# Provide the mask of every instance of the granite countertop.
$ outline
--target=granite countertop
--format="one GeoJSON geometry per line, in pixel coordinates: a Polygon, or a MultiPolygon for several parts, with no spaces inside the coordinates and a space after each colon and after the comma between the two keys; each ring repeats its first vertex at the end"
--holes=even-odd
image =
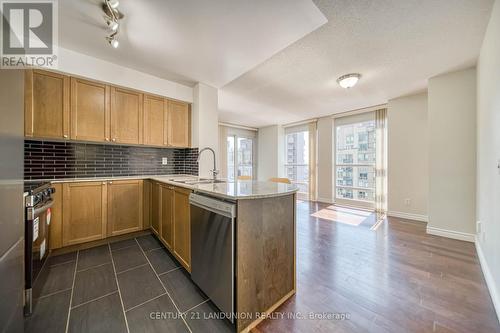
{"type": "Polygon", "coordinates": [[[222,182],[205,184],[187,184],[179,181],[188,180],[194,181],[207,178],[200,178],[196,176],[188,175],[144,175],[142,176],[128,176],[108,177],[86,178],[77,178],[50,180],[51,183],[57,183],[91,181],[106,181],[136,179],[148,179],[176,186],[190,189],[198,193],[202,193],[231,200],[253,199],[282,196],[294,193],[298,191],[297,185],[280,183],[245,180],[240,180],[231,182],[222,180],[222,182]]]}

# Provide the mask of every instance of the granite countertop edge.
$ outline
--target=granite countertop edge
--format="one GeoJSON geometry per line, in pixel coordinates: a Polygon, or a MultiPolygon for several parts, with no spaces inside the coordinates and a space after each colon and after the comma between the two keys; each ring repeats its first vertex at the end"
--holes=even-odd
{"type": "Polygon", "coordinates": [[[290,185],[286,184],[276,185],[276,183],[267,182],[251,181],[224,182],[215,184],[186,184],[167,179],[168,178],[181,178],[186,177],[201,178],[193,175],[178,174],[173,175],[148,175],[126,176],[94,177],[72,178],[45,180],[27,180],[26,182],[46,181],[55,184],[59,183],[78,182],[88,182],[130,180],[140,179],[147,180],[147,179],[167,184],[192,190],[196,193],[202,193],[213,196],[231,200],[259,199],[277,197],[289,195],[297,192],[299,188],[295,185],[290,185]],[[279,190],[272,190],[262,191],[256,190],[256,193],[242,194],[235,195],[216,188],[223,185],[227,187],[228,183],[237,186],[240,182],[240,186],[244,184],[249,184],[261,186],[269,185],[281,187],[279,190]]]}

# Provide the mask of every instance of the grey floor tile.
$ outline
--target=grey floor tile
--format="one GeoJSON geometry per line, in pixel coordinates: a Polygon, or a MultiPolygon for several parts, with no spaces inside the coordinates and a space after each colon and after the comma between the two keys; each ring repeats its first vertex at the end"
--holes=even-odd
{"type": "Polygon", "coordinates": [[[176,304],[179,308],[181,312],[183,312],[197,305],[207,299],[207,298],[195,284],[191,280],[186,272],[182,268],[163,275],[160,278],[164,284],[176,304]]]}
{"type": "Polygon", "coordinates": [[[163,287],[155,274],[149,265],[136,268],[117,275],[125,310],[158,296],[165,292],[163,287]]]}
{"type": "Polygon", "coordinates": [[[67,318],[70,302],[71,294],[71,290],[62,292],[37,300],[33,309],[33,314],[25,319],[25,333],[46,332],[51,332],[56,333],[60,332],[65,333],[67,318]]]}
{"type": "Polygon", "coordinates": [[[167,294],[152,301],[126,312],[128,322],[131,333],[140,332],[188,332],[188,330],[167,294]],[[154,316],[159,316],[159,318],[152,319],[151,316],[152,312],[154,316]]]}
{"type": "Polygon", "coordinates": [[[112,256],[115,264],[116,272],[119,273],[131,268],[141,265],[147,264],[147,260],[139,246],[136,243],[134,246],[120,249],[112,252],[112,256]]]}
{"type": "Polygon", "coordinates": [[[96,247],[80,251],[78,257],[78,263],[77,270],[81,270],[106,263],[111,262],[111,259],[108,244],[96,247]]]}
{"type": "Polygon", "coordinates": [[[36,298],[56,292],[71,288],[73,283],[73,279],[75,266],[75,262],[71,262],[55,266],[45,266],[40,273],[33,287],[33,297],[36,298]]]}
{"type": "Polygon", "coordinates": [[[127,247],[135,245],[137,245],[135,238],[130,238],[132,239],[128,239],[116,242],[110,243],[110,246],[112,251],[127,247]]]}
{"type": "Polygon", "coordinates": [[[117,286],[114,271],[111,263],[87,269],[76,273],[72,305],[75,306],[110,293],[117,290],[117,286]]]}
{"type": "Polygon", "coordinates": [[[50,256],[48,259],[47,265],[52,266],[50,265],[55,265],[69,262],[74,261],[75,261],[77,256],[77,252],[75,251],[76,252],[72,252],[60,255],[54,256],[50,256]]]}
{"type": "Polygon", "coordinates": [[[127,331],[125,320],[118,293],[116,293],[85,304],[71,310],[68,332],[76,333],[80,332],[105,333],[122,333],[127,331]]]}
{"type": "Polygon", "coordinates": [[[186,320],[193,333],[204,332],[213,332],[228,333],[235,332],[235,328],[222,312],[210,301],[202,304],[191,310],[186,313],[186,320]]]}
{"type": "Polygon", "coordinates": [[[162,243],[155,237],[152,235],[145,235],[147,236],[143,236],[136,238],[143,250],[146,251],[163,247],[162,243]]]}
{"type": "Polygon", "coordinates": [[[157,274],[161,274],[168,271],[180,266],[180,264],[169,254],[165,248],[162,248],[146,252],[146,254],[157,274]]]}

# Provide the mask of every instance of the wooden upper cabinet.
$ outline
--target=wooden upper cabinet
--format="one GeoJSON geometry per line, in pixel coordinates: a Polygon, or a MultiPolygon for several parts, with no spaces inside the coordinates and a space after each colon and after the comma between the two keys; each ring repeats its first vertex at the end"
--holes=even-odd
{"type": "Polygon", "coordinates": [[[92,81],[83,80],[78,78],[71,78],[71,138],[75,140],[100,141],[109,141],[110,135],[110,86],[92,81]]]}
{"type": "Polygon", "coordinates": [[[144,145],[165,146],[168,144],[167,129],[167,110],[168,102],[164,98],[150,95],[144,95],[144,145]]]}
{"type": "Polygon", "coordinates": [[[62,241],[64,247],[70,245],[106,238],[107,206],[107,197],[106,193],[107,187],[105,182],[76,182],[74,183],[67,183],[63,184],[63,224],[62,228],[63,234],[62,241]]]}
{"type": "Polygon", "coordinates": [[[168,100],[168,118],[167,122],[168,144],[175,147],[189,147],[190,143],[190,113],[189,104],[183,102],[168,100]]]}
{"type": "Polygon", "coordinates": [[[107,221],[108,231],[107,236],[114,236],[126,233],[142,230],[143,224],[143,180],[123,180],[121,181],[112,181],[108,182],[107,194],[108,198],[108,210],[107,208],[108,216],[107,221]]]}
{"type": "Polygon", "coordinates": [[[190,147],[190,105],[184,102],[169,100],[160,96],[152,95],[129,89],[112,86],[100,82],[73,77],[57,73],[41,70],[25,70],[25,137],[68,139],[95,142],[111,142],[125,144],[141,144],[155,146],[190,147]]]}
{"type": "Polygon", "coordinates": [[[175,187],[174,191],[174,214],[174,254],[188,271],[191,271],[190,262],[191,255],[190,222],[190,212],[189,195],[191,191],[183,188],[175,187]]]}
{"type": "Polygon", "coordinates": [[[70,114],[69,109],[70,101],[70,80],[69,76],[56,73],[39,70],[25,70],[25,136],[34,137],[63,139],[69,138],[70,132],[70,114]]]}
{"type": "Polygon", "coordinates": [[[160,185],[161,193],[161,217],[160,238],[164,243],[169,250],[173,251],[174,247],[174,210],[173,212],[174,204],[174,192],[173,187],[166,185],[160,185]]]}
{"type": "Polygon", "coordinates": [[[111,140],[116,143],[135,144],[143,144],[143,94],[139,92],[115,87],[111,87],[111,140]]]}

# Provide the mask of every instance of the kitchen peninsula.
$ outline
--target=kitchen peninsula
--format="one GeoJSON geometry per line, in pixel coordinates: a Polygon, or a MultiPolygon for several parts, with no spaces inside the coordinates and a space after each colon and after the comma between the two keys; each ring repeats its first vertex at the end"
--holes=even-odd
{"type": "MultiPolygon", "coordinates": [[[[236,213],[234,232],[234,324],[237,332],[248,331],[263,319],[263,313],[270,313],[295,293],[296,209],[296,186],[282,183],[247,181],[228,182],[219,180],[215,181],[187,175],[153,176],[64,179],[51,181],[57,192],[62,193],[62,214],[58,211],[59,207],[54,207],[51,240],[51,249],[54,243],[68,245],[67,240],[59,241],[64,233],[54,234],[59,230],[82,230],[83,225],[73,226],[82,220],[78,217],[72,218],[72,196],[78,201],[82,200],[82,192],[95,186],[105,192],[95,191],[94,197],[104,196],[107,201],[107,216],[102,219],[96,218],[108,232],[98,235],[96,239],[109,237],[135,231],[150,229],[188,272],[192,273],[192,217],[190,213],[189,197],[192,193],[234,204],[236,213]],[[134,222],[142,217],[142,224],[134,222]],[[137,206],[137,202],[142,202],[142,206],[137,206]]],[[[92,205],[86,203],[87,212],[92,205]]],[[[103,211],[96,209],[97,215],[103,211]]]]}

